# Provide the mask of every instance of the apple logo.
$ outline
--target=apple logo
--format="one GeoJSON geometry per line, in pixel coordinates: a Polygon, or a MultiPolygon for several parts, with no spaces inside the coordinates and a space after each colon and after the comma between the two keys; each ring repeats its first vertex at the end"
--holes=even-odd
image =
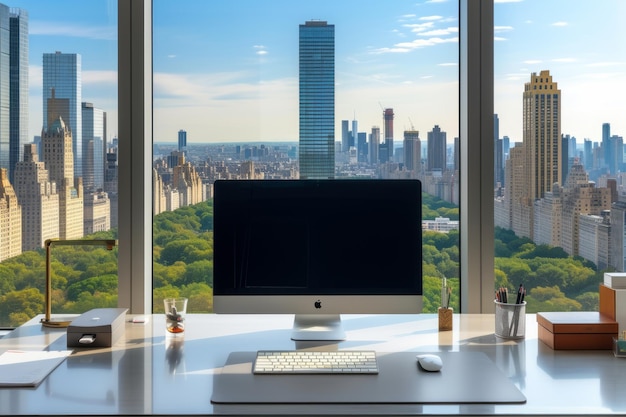
{"type": "Polygon", "coordinates": [[[314,306],[317,309],[321,309],[322,307],[321,302],[322,301],[319,300],[315,301],[314,306]]]}

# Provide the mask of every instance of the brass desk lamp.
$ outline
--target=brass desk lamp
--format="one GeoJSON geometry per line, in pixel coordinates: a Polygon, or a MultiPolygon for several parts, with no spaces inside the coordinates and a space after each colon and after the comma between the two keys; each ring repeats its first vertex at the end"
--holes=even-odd
{"type": "Polygon", "coordinates": [[[112,250],[117,242],[113,239],[105,239],[85,240],[75,239],[71,240],[47,239],[44,244],[46,252],[46,269],[45,274],[46,278],[45,311],[45,316],[41,321],[42,325],[47,327],[60,328],[68,327],[71,321],[63,320],[52,321],[51,317],[51,295],[52,291],[51,274],[51,246],[106,246],[106,250],[112,250]]]}

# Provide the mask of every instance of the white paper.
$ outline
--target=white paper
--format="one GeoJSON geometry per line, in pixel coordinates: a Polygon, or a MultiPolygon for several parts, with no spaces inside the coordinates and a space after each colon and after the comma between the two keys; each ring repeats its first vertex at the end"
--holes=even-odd
{"type": "Polygon", "coordinates": [[[71,354],[72,350],[52,351],[34,351],[8,350],[0,355],[0,387],[35,387],[41,383],[46,377],[49,374],[71,354]]]}

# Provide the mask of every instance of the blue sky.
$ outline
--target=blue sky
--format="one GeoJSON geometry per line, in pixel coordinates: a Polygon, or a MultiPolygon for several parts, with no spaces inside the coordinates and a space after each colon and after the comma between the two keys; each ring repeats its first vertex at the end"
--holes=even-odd
{"type": "MultiPolygon", "coordinates": [[[[423,140],[436,123],[448,134],[449,141],[458,134],[458,50],[457,2],[450,0],[319,0],[315,1],[273,0],[154,0],[154,113],[156,141],[175,141],[178,129],[187,129],[189,142],[298,140],[298,25],[312,19],[323,19],[336,26],[336,136],[340,136],[340,120],[357,118],[360,131],[369,131],[373,125],[381,125],[381,107],[394,107],[396,139],[400,141],[402,130],[415,126],[423,140]]],[[[552,0],[496,1],[495,20],[495,109],[500,118],[500,134],[521,142],[523,86],[533,72],[549,69],[562,91],[562,133],[599,141],[602,122],[610,122],[613,134],[625,135],[626,37],[626,0],[552,0]]],[[[83,98],[109,113],[111,135],[116,133],[116,0],[14,0],[4,4],[28,10],[30,18],[30,130],[31,136],[41,132],[41,64],[43,52],[81,53],[83,66],[83,98]]]]}

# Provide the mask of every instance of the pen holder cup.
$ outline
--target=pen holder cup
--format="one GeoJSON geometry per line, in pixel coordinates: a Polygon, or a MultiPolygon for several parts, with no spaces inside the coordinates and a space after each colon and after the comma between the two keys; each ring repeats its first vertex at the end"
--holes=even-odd
{"type": "Polygon", "coordinates": [[[453,309],[449,308],[439,307],[438,310],[438,327],[439,331],[447,331],[452,330],[453,326],[453,309]]]}
{"type": "Polygon", "coordinates": [[[495,336],[505,339],[522,339],[525,337],[526,311],[526,303],[525,301],[520,304],[516,304],[502,303],[494,300],[495,306],[495,336]]]}

